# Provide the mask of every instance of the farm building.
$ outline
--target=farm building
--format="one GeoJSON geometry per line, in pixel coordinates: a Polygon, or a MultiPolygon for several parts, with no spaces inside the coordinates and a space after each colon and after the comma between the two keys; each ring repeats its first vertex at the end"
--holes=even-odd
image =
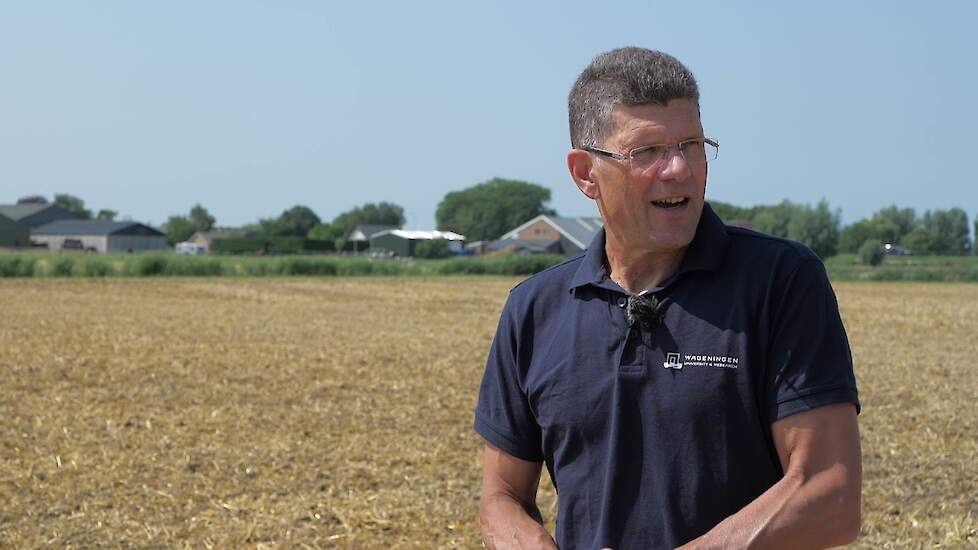
{"type": "Polygon", "coordinates": [[[441,239],[449,242],[450,249],[455,253],[462,253],[465,237],[456,233],[445,231],[433,231],[389,229],[374,234],[370,239],[370,250],[382,250],[390,252],[398,256],[407,257],[414,256],[417,243],[421,241],[441,239]]]}
{"type": "Polygon", "coordinates": [[[361,224],[352,228],[345,236],[344,250],[351,250],[355,252],[365,250],[371,246],[370,241],[372,236],[383,231],[401,229],[397,226],[387,225],[379,225],[361,224]]]}
{"type": "Polygon", "coordinates": [[[79,219],[79,216],[60,207],[48,204],[26,203],[25,204],[5,205],[0,205],[0,215],[1,215],[27,226],[28,228],[33,229],[58,220],[70,220],[79,219]]]}
{"type": "Polygon", "coordinates": [[[30,232],[29,227],[0,214],[0,247],[23,247],[30,246],[30,232]]]}
{"type": "Polygon", "coordinates": [[[559,239],[551,240],[515,239],[499,239],[488,244],[486,252],[501,252],[522,253],[559,254],[563,253],[563,248],[559,239]]]}
{"type": "Polygon", "coordinates": [[[199,231],[194,233],[187,241],[204,247],[205,253],[209,253],[211,248],[212,243],[216,240],[231,238],[250,238],[255,236],[255,232],[237,229],[223,228],[206,231],[199,231]]]}
{"type": "Polygon", "coordinates": [[[583,252],[602,226],[602,220],[597,217],[563,217],[540,215],[501,236],[489,246],[489,250],[502,250],[508,247],[528,252],[538,252],[561,253],[567,255],[575,255],[583,252]]]}
{"type": "Polygon", "coordinates": [[[484,254],[489,251],[490,241],[480,240],[465,244],[464,248],[468,254],[475,255],[480,255],[484,254]]]}
{"type": "Polygon", "coordinates": [[[50,250],[91,250],[103,253],[116,252],[162,250],[167,246],[164,233],[138,222],[87,220],[62,220],[50,223],[33,230],[30,235],[35,242],[46,243],[50,250]]]}

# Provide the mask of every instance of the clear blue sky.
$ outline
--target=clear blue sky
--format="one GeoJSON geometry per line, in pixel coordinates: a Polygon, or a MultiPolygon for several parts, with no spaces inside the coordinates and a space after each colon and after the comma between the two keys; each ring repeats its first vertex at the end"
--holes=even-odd
{"type": "Polygon", "coordinates": [[[593,215],[596,211],[570,181],[563,163],[567,149],[566,95],[577,74],[598,52],[634,44],[670,52],[685,62],[700,80],[704,128],[721,143],[720,157],[711,167],[708,198],[746,205],[791,200],[810,203],[825,197],[849,223],[891,203],[923,210],[961,206],[972,220],[978,211],[978,180],[970,161],[978,155],[978,2],[768,2],[734,3],[596,2],[118,2],[10,2],[0,9],[0,204],[30,194],[70,193],[82,197],[91,209],[110,208],[139,221],[157,224],[202,202],[223,225],[236,225],[274,216],[294,204],[307,204],[326,220],[358,204],[387,200],[404,206],[410,228],[433,228],[435,207],[444,194],[498,176],[535,182],[553,189],[552,206],[565,215],[593,215]]]}

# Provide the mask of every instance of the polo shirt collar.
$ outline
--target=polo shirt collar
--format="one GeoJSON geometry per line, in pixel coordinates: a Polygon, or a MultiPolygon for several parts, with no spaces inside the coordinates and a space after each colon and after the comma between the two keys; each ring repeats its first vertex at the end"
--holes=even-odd
{"type": "Polygon", "coordinates": [[[597,232],[586,250],[582,261],[575,273],[570,286],[570,291],[586,285],[599,285],[605,277],[606,273],[605,264],[605,231],[603,225],[597,232]]]}
{"type": "Polygon", "coordinates": [[[688,272],[701,270],[711,272],[717,272],[721,266],[729,245],[729,238],[725,224],[712,209],[709,204],[705,203],[694,238],[686,252],[678,270],[677,275],[688,272]]]}
{"type": "MultiPolygon", "coordinates": [[[[688,248],[676,273],[669,279],[674,279],[683,273],[701,270],[711,272],[718,272],[729,245],[729,237],[724,224],[712,209],[709,204],[705,203],[694,237],[688,248]]],[[[605,229],[601,227],[586,250],[582,261],[575,273],[569,289],[574,290],[582,286],[589,285],[599,286],[606,278],[605,257],[605,229]]]]}

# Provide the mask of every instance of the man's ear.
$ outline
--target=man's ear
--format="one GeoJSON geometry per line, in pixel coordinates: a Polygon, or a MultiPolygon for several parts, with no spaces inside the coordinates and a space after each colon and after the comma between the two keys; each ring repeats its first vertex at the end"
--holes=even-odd
{"type": "Polygon", "coordinates": [[[597,183],[591,178],[594,170],[594,159],[590,153],[580,149],[571,149],[567,156],[567,163],[570,174],[581,192],[590,199],[595,200],[599,198],[599,189],[597,183]]]}

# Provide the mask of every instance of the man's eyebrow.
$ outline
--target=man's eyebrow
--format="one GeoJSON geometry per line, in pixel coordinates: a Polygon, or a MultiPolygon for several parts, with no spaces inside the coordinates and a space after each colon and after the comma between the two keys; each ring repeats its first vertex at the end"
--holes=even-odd
{"type": "MultiPolygon", "coordinates": [[[[628,150],[666,144],[668,142],[663,139],[626,139],[622,145],[628,150]]],[[[704,139],[704,135],[700,133],[695,133],[682,138],[677,141],[672,143],[684,142],[689,140],[704,139]]]]}
{"type": "Polygon", "coordinates": [[[656,145],[664,143],[663,132],[659,131],[639,131],[632,137],[627,138],[623,141],[622,145],[629,149],[651,145],[656,145]]]}

